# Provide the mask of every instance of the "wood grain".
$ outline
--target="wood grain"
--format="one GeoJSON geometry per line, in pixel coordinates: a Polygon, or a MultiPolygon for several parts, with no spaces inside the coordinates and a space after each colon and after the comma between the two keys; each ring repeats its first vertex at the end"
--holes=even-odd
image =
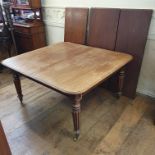
{"type": "Polygon", "coordinates": [[[18,7],[29,8],[41,8],[41,0],[28,0],[29,4],[30,5],[22,5],[17,3],[17,0],[11,0],[14,2],[14,6],[18,8],[18,7]]]}
{"type": "Polygon", "coordinates": [[[130,136],[129,136],[121,147],[119,151],[118,152],[119,155],[129,154],[136,155],[154,155],[154,144],[155,134],[154,136],[155,129],[153,125],[152,127],[152,121],[150,120],[151,116],[151,112],[153,112],[153,110],[149,110],[143,118],[138,122],[137,126],[133,131],[130,136]]]}
{"type": "Polygon", "coordinates": [[[2,126],[1,121],[0,122],[0,155],[11,155],[11,153],[7,140],[2,126]]]}
{"type": "Polygon", "coordinates": [[[127,66],[126,71],[125,81],[123,90],[123,94],[131,98],[134,98],[136,94],[136,90],[138,82],[139,75],[143,58],[145,46],[146,44],[148,32],[152,15],[152,10],[132,9],[122,9],[120,14],[119,27],[118,25],[117,39],[116,46],[115,50],[118,51],[125,53],[131,54],[134,58],[132,62],[127,66]]]}
{"type": "Polygon", "coordinates": [[[146,110],[148,106],[145,101],[137,98],[133,103],[133,105],[128,105],[124,111],[121,116],[118,120],[117,122],[109,132],[104,138],[101,143],[96,149],[94,155],[101,155],[104,153],[111,153],[119,151],[120,148],[123,143],[132,129],[133,131],[136,125],[139,121],[146,110]]]}
{"type": "Polygon", "coordinates": [[[155,129],[153,122],[155,111],[155,106],[154,101],[142,96],[137,96],[135,100],[131,100],[126,97],[122,97],[118,100],[111,95],[111,93],[100,87],[95,89],[84,97],[81,109],[82,110],[81,117],[81,136],[78,142],[73,142],[72,137],[72,131],[73,127],[71,115],[70,100],[66,97],[60,94],[50,90],[32,81],[25,78],[21,80],[23,88],[25,108],[21,107],[16,97],[14,86],[11,80],[12,76],[10,73],[5,72],[0,74],[0,119],[2,120],[4,129],[13,155],[23,155],[27,154],[34,155],[41,155],[45,154],[50,155],[92,155],[94,150],[98,148],[106,136],[107,137],[111,137],[107,139],[115,139],[117,134],[119,139],[112,142],[115,149],[119,151],[115,151],[109,150],[110,154],[105,152],[102,155],[106,154],[111,155],[155,155],[155,129]],[[132,123],[129,123],[131,119],[132,123]],[[134,125],[128,125],[128,123],[134,125]]]}
{"type": "Polygon", "coordinates": [[[132,56],[128,55],[129,54],[118,53],[102,49],[90,47],[82,45],[71,43],[65,42],[67,43],[60,43],[56,44],[30,52],[8,59],[4,60],[2,63],[3,65],[24,75],[49,86],[61,92],[69,94],[81,94],[86,92],[109,77],[115,72],[132,60],[132,56]]]}
{"type": "Polygon", "coordinates": [[[88,8],[66,8],[65,13],[65,39],[64,37],[65,42],[70,42],[82,44],[85,44],[86,38],[87,24],[88,10],[89,12],[88,8]]]}
{"type": "Polygon", "coordinates": [[[90,12],[89,33],[88,31],[88,34],[87,43],[89,46],[98,47],[106,49],[113,50],[115,49],[116,38],[117,34],[117,30],[119,19],[120,9],[114,9],[107,8],[109,9],[103,8],[92,8],[90,12]]]}
{"type": "Polygon", "coordinates": [[[40,22],[36,23],[33,23],[25,26],[18,24],[14,24],[15,30],[15,36],[17,44],[17,46],[19,53],[22,53],[30,51],[43,47],[47,46],[46,45],[45,33],[44,24],[40,22]]]}

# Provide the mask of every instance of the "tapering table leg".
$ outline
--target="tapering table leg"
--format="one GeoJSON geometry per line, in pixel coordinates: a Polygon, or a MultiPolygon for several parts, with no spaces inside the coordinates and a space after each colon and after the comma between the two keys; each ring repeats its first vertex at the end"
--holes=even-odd
{"type": "Polygon", "coordinates": [[[118,87],[118,94],[117,92],[118,98],[120,98],[122,94],[123,84],[124,84],[125,72],[124,68],[120,70],[119,74],[118,87]]]}
{"type": "Polygon", "coordinates": [[[21,86],[20,78],[18,73],[14,72],[13,73],[13,79],[16,90],[18,97],[22,106],[23,106],[23,98],[21,86]]]}
{"type": "Polygon", "coordinates": [[[79,122],[80,124],[79,115],[80,115],[81,105],[80,101],[82,100],[82,95],[78,95],[76,96],[75,97],[75,101],[72,105],[72,113],[73,119],[74,129],[75,135],[74,140],[75,142],[78,138],[80,134],[80,126],[79,122]]]}

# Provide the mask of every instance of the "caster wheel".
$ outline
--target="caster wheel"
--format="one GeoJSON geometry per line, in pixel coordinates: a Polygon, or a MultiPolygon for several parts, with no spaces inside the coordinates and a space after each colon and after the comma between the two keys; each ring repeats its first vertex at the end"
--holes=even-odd
{"type": "Polygon", "coordinates": [[[74,143],[75,142],[78,141],[79,135],[80,134],[76,134],[73,138],[74,143]]]}
{"type": "Polygon", "coordinates": [[[75,142],[79,139],[76,137],[74,137],[73,140],[75,142]]]}

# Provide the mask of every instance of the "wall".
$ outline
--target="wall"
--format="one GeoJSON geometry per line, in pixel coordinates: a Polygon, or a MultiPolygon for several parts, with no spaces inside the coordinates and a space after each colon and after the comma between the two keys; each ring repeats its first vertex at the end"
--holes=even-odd
{"type": "MultiPolygon", "coordinates": [[[[64,35],[64,8],[67,7],[104,7],[125,8],[136,8],[151,9],[155,10],[155,0],[136,0],[138,1],[132,0],[102,0],[62,0],[43,0],[42,3],[44,15],[44,18],[46,26],[47,38],[48,44],[51,44],[56,42],[63,41],[64,35]]],[[[155,11],[154,11],[149,32],[147,43],[144,56],[142,67],[139,80],[137,91],[138,92],[154,97],[155,97],[155,64],[154,66],[155,58],[155,11]]]]}

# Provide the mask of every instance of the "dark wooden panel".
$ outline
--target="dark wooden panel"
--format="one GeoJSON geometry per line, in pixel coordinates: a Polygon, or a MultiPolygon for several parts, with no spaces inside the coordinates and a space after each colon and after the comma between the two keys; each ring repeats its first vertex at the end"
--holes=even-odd
{"type": "Polygon", "coordinates": [[[27,27],[15,26],[15,37],[17,44],[18,52],[21,53],[27,52],[30,51],[46,46],[46,41],[44,27],[43,25],[39,25],[39,26],[28,27],[27,29],[27,27]]]}
{"type": "Polygon", "coordinates": [[[138,9],[140,10],[134,9],[122,9],[120,15],[119,25],[118,29],[116,46],[115,50],[123,52],[128,53],[134,56],[134,60],[127,66],[126,71],[127,69],[126,75],[125,82],[123,90],[124,95],[129,96],[127,97],[133,98],[135,97],[138,80],[142,62],[144,51],[147,39],[148,32],[151,18],[152,16],[152,10],[144,10],[138,9]]]}
{"type": "Polygon", "coordinates": [[[87,21],[88,13],[88,9],[86,8],[66,8],[65,19],[65,42],[70,42],[82,44],[85,44],[86,37],[87,21]]]}
{"type": "Polygon", "coordinates": [[[90,14],[89,31],[88,35],[87,44],[91,46],[98,47],[111,50],[114,50],[115,46],[116,38],[116,36],[118,25],[120,10],[121,9],[111,9],[101,8],[103,9],[92,8],[90,14]]]}
{"type": "Polygon", "coordinates": [[[11,155],[11,151],[10,150],[6,137],[4,133],[4,131],[2,127],[1,122],[0,123],[0,155],[11,155]]]}
{"type": "Polygon", "coordinates": [[[15,34],[15,38],[17,43],[18,52],[21,53],[22,53],[34,50],[33,44],[32,35],[24,34],[16,32],[15,34]]]}
{"type": "Polygon", "coordinates": [[[11,0],[13,1],[15,6],[17,7],[30,8],[40,8],[41,6],[41,0],[28,0],[29,4],[27,5],[18,4],[17,1],[18,0],[11,0]]]}

